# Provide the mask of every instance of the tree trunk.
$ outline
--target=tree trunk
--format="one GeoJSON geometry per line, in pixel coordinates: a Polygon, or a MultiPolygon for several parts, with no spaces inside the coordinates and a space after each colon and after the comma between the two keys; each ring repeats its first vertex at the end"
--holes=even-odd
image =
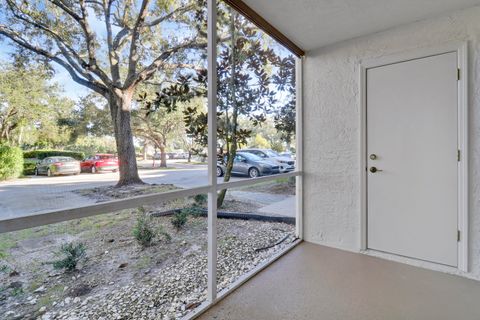
{"type": "MultiPolygon", "coordinates": [[[[230,150],[227,156],[227,160],[226,169],[224,175],[224,182],[226,182],[230,181],[232,169],[233,169],[234,158],[235,158],[237,150],[236,135],[236,133],[233,133],[232,145],[230,146],[230,150]]],[[[220,208],[223,204],[226,195],[227,189],[222,189],[224,190],[219,191],[217,198],[217,207],[220,208]]]]}
{"type": "Polygon", "coordinates": [[[23,140],[24,127],[22,125],[20,128],[20,132],[18,138],[18,146],[21,147],[23,140]]]}
{"type": "Polygon", "coordinates": [[[166,155],[165,148],[164,146],[160,146],[161,160],[160,167],[165,168],[167,167],[167,160],[166,155]]]}
{"type": "Polygon", "coordinates": [[[131,124],[131,102],[133,94],[133,90],[123,92],[119,90],[112,94],[108,97],[114,130],[118,156],[119,162],[119,169],[120,177],[116,187],[118,187],[135,184],[143,184],[143,181],[139,177],[132,131],[131,124]]]}
{"type": "Polygon", "coordinates": [[[148,145],[146,141],[144,141],[143,148],[143,159],[144,161],[147,160],[147,149],[148,145]]]}
{"type": "Polygon", "coordinates": [[[189,150],[188,155],[188,163],[191,163],[192,154],[189,150]]]}

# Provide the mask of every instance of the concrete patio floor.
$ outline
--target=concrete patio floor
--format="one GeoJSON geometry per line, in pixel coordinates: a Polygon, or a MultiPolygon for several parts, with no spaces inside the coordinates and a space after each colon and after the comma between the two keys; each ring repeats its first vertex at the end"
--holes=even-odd
{"type": "Polygon", "coordinates": [[[258,320],[316,320],[431,320],[480,320],[480,282],[442,273],[414,267],[361,254],[352,253],[304,242],[271,265],[205,313],[198,319],[239,320],[253,319],[258,320]]]}

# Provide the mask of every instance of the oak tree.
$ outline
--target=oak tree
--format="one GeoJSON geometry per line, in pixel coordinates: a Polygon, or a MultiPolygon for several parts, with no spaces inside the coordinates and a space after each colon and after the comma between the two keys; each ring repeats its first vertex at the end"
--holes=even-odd
{"type": "Polygon", "coordinates": [[[192,51],[203,50],[206,46],[205,23],[205,1],[187,0],[50,0],[41,1],[0,0],[2,11],[0,18],[0,38],[6,39],[14,46],[64,68],[75,82],[90,89],[104,97],[108,102],[113,125],[119,159],[120,175],[118,186],[142,182],[138,174],[131,120],[131,113],[137,88],[141,84],[153,78],[159,72],[173,65],[181,65],[190,58],[192,51]]]}

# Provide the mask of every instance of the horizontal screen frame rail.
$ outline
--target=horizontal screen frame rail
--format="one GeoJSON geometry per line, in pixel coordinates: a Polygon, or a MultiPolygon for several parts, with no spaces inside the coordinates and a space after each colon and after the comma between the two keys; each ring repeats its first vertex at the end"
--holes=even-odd
{"type": "Polygon", "coordinates": [[[115,200],[91,205],[65,209],[1,220],[0,221],[0,234],[15,231],[53,224],[82,218],[111,213],[122,210],[137,208],[143,205],[148,205],[156,202],[163,201],[172,200],[185,197],[228,189],[249,186],[264,182],[273,181],[280,178],[294,177],[301,176],[303,172],[297,171],[293,171],[288,173],[266,176],[258,178],[227,182],[218,184],[214,187],[209,185],[205,186],[152,194],[136,196],[126,199],[115,200]]]}

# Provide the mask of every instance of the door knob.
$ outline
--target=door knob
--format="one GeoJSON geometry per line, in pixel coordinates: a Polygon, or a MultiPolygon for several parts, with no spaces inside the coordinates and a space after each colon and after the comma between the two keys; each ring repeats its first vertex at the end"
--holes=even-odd
{"type": "Polygon", "coordinates": [[[374,173],[383,171],[384,170],[380,170],[375,167],[372,167],[369,169],[371,173],[374,173]]]}

